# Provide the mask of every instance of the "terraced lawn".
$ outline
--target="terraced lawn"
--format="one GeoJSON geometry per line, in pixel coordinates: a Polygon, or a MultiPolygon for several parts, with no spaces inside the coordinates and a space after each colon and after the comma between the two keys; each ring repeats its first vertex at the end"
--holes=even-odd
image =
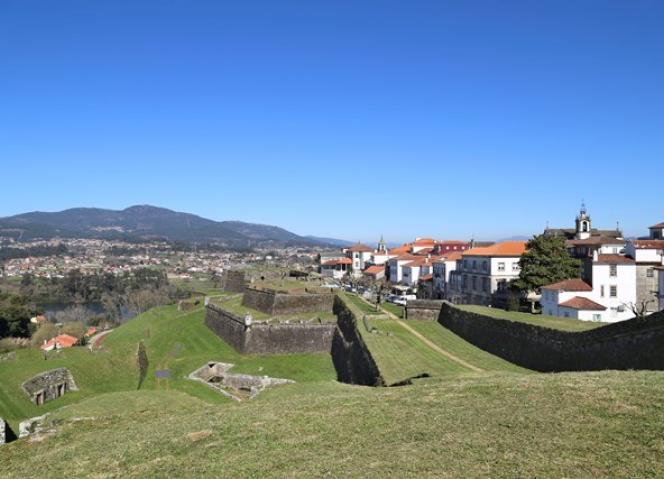
{"type": "Polygon", "coordinates": [[[337,379],[329,353],[280,356],[247,356],[239,354],[210,331],[204,324],[204,312],[202,308],[186,313],[178,312],[175,305],[154,309],[126,323],[108,335],[100,351],[90,352],[87,348],[78,347],[51,354],[46,362],[38,349],[18,350],[14,361],[0,361],[0,417],[7,418],[14,427],[19,420],[37,415],[100,393],[135,390],[139,381],[134,359],[138,342],[143,341],[147,350],[149,369],[142,389],[154,389],[166,387],[166,383],[157,384],[153,375],[156,369],[169,369],[171,374],[168,386],[207,401],[216,402],[227,402],[223,396],[202,384],[186,379],[186,375],[206,362],[212,360],[235,363],[234,372],[289,378],[300,382],[337,379]],[[39,407],[31,403],[20,387],[22,382],[40,372],[59,367],[69,367],[81,391],[69,393],[58,399],[39,407]]]}
{"type": "Polygon", "coordinates": [[[570,332],[583,331],[594,329],[607,325],[607,323],[584,321],[568,318],[518,312],[510,311],[506,311],[501,309],[475,305],[454,305],[459,309],[489,316],[493,318],[526,323],[538,326],[570,332]]]}
{"type": "Polygon", "coordinates": [[[458,357],[486,371],[514,372],[515,373],[530,373],[532,371],[509,362],[499,357],[489,353],[475,346],[441,325],[435,321],[413,320],[408,320],[406,323],[435,344],[458,357]]]}

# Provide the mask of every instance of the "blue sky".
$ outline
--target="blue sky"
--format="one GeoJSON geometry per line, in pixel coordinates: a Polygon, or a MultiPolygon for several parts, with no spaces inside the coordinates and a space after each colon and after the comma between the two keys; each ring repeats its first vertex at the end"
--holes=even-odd
{"type": "Polygon", "coordinates": [[[473,1],[469,2],[309,1],[56,1],[4,0],[0,5],[0,163],[3,177],[0,217],[32,210],[52,211],[78,206],[122,208],[135,204],[153,204],[217,219],[234,219],[280,225],[298,233],[371,240],[383,233],[390,242],[418,236],[493,239],[539,232],[546,225],[569,226],[584,198],[597,227],[612,227],[619,220],[628,234],[646,234],[648,225],[664,220],[664,2],[654,1],[473,1]]]}

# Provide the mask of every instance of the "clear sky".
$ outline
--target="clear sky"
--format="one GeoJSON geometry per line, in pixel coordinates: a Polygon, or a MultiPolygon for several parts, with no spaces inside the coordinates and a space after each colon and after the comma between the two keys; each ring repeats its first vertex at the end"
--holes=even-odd
{"type": "Polygon", "coordinates": [[[664,2],[660,1],[377,1],[179,1],[1,0],[0,5],[0,217],[32,210],[53,211],[82,205],[119,209],[135,204],[154,204],[219,220],[234,219],[280,225],[295,232],[353,239],[401,241],[417,236],[493,239],[540,232],[548,220],[552,226],[571,226],[583,198],[596,226],[609,228],[619,220],[628,234],[646,234],[648,225],[664,220],[664,2]]]}

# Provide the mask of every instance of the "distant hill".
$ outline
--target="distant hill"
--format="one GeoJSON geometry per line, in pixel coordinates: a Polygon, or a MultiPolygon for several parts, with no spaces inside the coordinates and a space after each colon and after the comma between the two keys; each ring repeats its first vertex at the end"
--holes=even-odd
{"type": "Polygon", "coordinates": [[[345,247],[352,246],[355,242],[339,239],[322,237],[318,237],[309,235],[305,237],[310,240],[315,242],[333,246],[341,247],[345,247]]]}
{"type": "Polygon", "coordinates": [[[218,222],[195,215],[147,205],[131,206],[121,211],[95,208],[75,208],[57,212],[30,212],[0,219],[0,236],[9,236],[24,241],[40,238],[49,239],[57,237],[68,238],[79,237],[86,238],[123,239],[133,241],[155,240],[178,241],[190,243],[214,242],[230,247],[240,248],[262,246],[320,246],[328,244],[324,241],[308,237],[301,236],[276,226],[248,223],[237,221],[226,221],[218,222]]]}

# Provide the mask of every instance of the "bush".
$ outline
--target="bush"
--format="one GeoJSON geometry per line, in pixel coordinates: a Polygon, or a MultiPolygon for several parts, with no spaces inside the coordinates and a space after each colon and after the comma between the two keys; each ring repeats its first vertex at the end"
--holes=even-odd
{"type": "Polygon", "coordinates": [[[6,338],[0,339],[0,354],[9,352],[29,346],[29,340],[22,338],[8,337],[6,338]]]}
{"type": "Polygon", "coordinates": [[[509,311],[519,311],[520,309],[520,301],[517,295],[512,293],[507,299],[506,304],[506,310],[509,311]]]}
{"type": "Polygon", "coordinates": [[[33,346],[40,346],[43,342],[48,340],[58,335],[58,331],[56,326],[51,323],[44,323],[35,332],[32,337],[31,342],[33,346]]]}
{"type": "Polygon", "coordinates": [[[67,334],[75,337],[79,340],[84,337],[87,330],[87,327],[81,322],[68,322],[63,325],[61,329],[61,334],[67,334]]]}

